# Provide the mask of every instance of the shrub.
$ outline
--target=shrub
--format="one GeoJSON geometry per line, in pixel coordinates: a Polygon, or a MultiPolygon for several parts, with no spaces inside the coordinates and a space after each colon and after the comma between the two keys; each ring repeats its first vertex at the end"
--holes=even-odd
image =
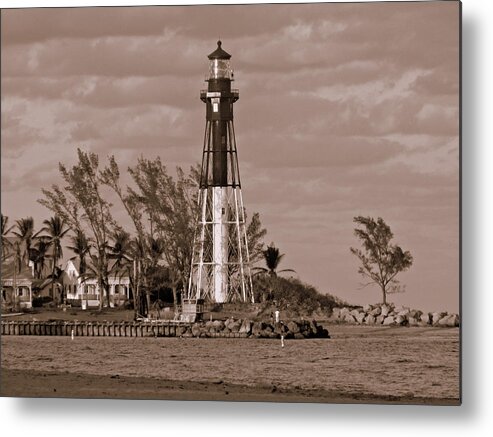
{"type": "Polygon", "coordinates": [[[53,302],[53,298],[49,296],[43,296],[39,297],[36,297],[32,299],[32,306],[35,307],[41,307],[46,304],[53,302]]]}
{"type": "Polygon", "coordinates": [[[273,303],[281,309],[289,309],[300,314],[311,314],[317,311],[330,312],[333,308],[342,304],[339,299],[329,294],[322,294],[314,287],[295,278],[286,278],[275,276],[262,275],[255,278],[254,289],[256,293],[256,299],[268,303],[273,303]]]}

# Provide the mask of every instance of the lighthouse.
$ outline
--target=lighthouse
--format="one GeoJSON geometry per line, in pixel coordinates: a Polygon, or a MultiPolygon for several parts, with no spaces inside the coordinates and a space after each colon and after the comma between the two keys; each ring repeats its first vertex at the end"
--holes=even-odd
{"type": "Polygon", "coordinates": [[[202,300],[219,303],[235,301],[254,302],[246,228],[246,219],[241,190],[241,185],[233,119],[233,105],[239,98],[238,89],[232,89],[233,73],[230,63],[231,56],[222,47],[221,41],[218,41],[216,50],[209,54],[209,70],[206,80],[208,89],[200,91],[200,98],[206,105],[206,119],[198,200],[198,214],[194,239],[191,270],[188,287],[187,300],[202,300]]]}

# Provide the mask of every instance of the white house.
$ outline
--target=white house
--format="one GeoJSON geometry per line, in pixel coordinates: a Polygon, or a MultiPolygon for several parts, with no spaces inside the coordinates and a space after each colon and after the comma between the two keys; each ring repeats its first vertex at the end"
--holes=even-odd
{"type": "MultiPolygon", "coordinates": [[[[79,263],[76,261],[68,260],[63,274],[62,281],[67,302],[76,301],[80,301],[82,308],[98,307],[101,299],[100,288],[98,284],[97,278],[81,277],[79,263]]],[[[124,272],[118,272],[108,277],[109,287],[110,307],[122,306],[130,297],[130,278],[128,274],[124,272]]],[[[106,305],[106,296],[103,296],[103,301],[106,305]]]]}

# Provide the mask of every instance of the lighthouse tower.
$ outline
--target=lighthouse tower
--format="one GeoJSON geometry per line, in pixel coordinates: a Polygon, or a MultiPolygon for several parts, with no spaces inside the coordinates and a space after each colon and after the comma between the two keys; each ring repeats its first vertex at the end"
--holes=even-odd
{"type": "Polygon", "coordinates": [[[206,105],[206,123],[198,200],[199,212],[195,234],[190,277],[188,287],[187,300],[205,300],[220,303],[234,301],[253,302],[252,286],[244,210],[233,121],[233,106],[240,96],[238,90],[231,88],[233,73],[230,64],[231,55],[224,51],[219,40],[216,50],[209,55],[209,72],[206,80],[208,87],[200,92],[201,99],[206,105]]]}

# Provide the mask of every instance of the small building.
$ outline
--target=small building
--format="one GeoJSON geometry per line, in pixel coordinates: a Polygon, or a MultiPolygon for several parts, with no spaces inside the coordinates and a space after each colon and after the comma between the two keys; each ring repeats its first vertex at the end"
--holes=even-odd
{"type": "MultiPolygon", "coordinates": [[[[68,260],[62,276],[62,282],[64,293],[67,303],[76,305],[84,308],[99,307],[101,298],[101,293],[97,278],[87,275],[81,275],[79,262],[75,260],[68,260]]],[[[116,307],[123,306],[129,300],[131,295],[130,284],[130,278],[127,272],[123,271],[117,271],[112,270],[113,264],[110,264],[110,270],[114,272],[108,277],[109,287],[109,303],[110,307],[116,307]]],[[[103,301],[106,305],[106,296],[103,296],[103,301]]]]}
{"type": "Polygon", "coordinates": [[[32,308],[32,300],[33,296],[32,287],[34,279],[32,268],[22,264],[20,271],[16,271],[14,268],[14,262],[9,263],[2,263],[1,268],[1,281],[2,285],[1,300],[1,305],[2,309],[10,309],[17,310],[27,308],[32,308]]]}

